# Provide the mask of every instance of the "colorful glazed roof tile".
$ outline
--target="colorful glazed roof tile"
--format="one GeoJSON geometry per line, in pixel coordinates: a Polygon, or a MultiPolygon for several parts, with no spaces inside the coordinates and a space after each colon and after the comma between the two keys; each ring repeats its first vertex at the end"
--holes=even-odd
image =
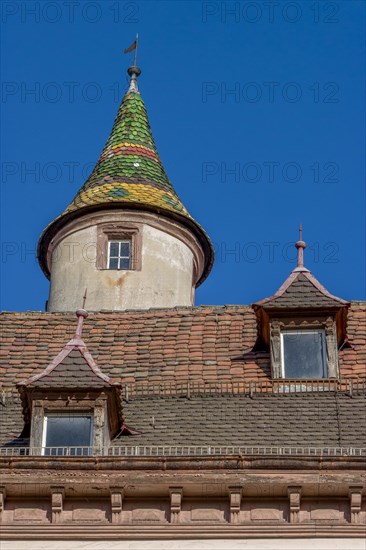
{"type": "Polygon", "coordinates": [[[136,202],[170,210],[189,216],[187,211],[181,202],[166,174],[155,145],[143,100],[138,92],[129,90],[124,97],[115,120],[113,128],[103,151],[92,173],[67,209],[65,213],[90,205],[114,201],[127,203],[136,202]]]}
{"type": "Polygon", "coordinates": [[[139,67],[130,67],[131,84],[121,103],[110,135],[99,159],[92,173],[66,210],[47,227],[40,240],[39,247],[39,255],[42,268],[48,276],[46,264],[41,260],[51,236],[62,223],[91,209],[102,207],[117,207],[156,211],[179,220],[191,228],[202,244],[207,258],[206,272],[202,278],[201,283],[210,271],[213,260],[212,246],[206,234],[199,224],[190,216],[174,189],[165,171],[157,151],[148,118],[146,108],[138,90],[136,77],[141,73],[139,67]]]}

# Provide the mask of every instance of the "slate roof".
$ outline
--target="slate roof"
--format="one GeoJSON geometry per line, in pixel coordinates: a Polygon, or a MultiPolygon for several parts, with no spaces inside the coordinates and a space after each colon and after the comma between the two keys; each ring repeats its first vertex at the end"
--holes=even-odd
{"type": "Polygon", "coordinates": [[[155,211],[176,219],[189,227],[200,241],[205,253],[206,265],[200,283],[207,277],[213,262],[213,249],[209,238],[201,227],[190,215],[183,205],[166,173],[157,151],[149,122],[145,105],[138,91],[129,89],[123,98],[110,135],[99,159],[91,174],[66,210],[47,227],[40,238],[38,249],[38,255],[42,269],[49,276],[46,258],[48,244],[56,231],[69,220],[91,210],[116,207],[155,211]]]}
{"type": "Polygon", "coordinates": [[[111,384],[92,371],[81,352],[78,350],[72,350],[57,366],[50,374],[44,374],[28,384],[35,388],[53,389],[58,388],[94,388],[109,387],[111,384]]]}
{"type": "Polygon", "coordinates": [[[257,302],[255,306],[262,306],[265,310],[276,309],[297,309],[301,308],[305,309],[310,308],[314,309],[319,308],[325,309],[329,308],[333,309],[349,305],[346,301],[330,294],[322,284],[305,268],[296,268],[291,273],[284,283],[273,296],[257,302]]]}
{"type": "MultiPolygon", "coordinates": [[[[366,447],[366,395],[361,393],[351,396],[343,392],[335,393],[315,392],[276,395],[272,394],[236,395],[230,394],[196,395],[189,398],[182,396],[133,398],[123,404],[123,412],[124,420],[128,427],[138,431],[138,435],[117,437],[112,443],[113,446],[175,445],[256,446],[303,446],[366,447]]],[[[27,436],[20,438],[24,427],[23,423],[21,403],[16,391],[6,395],[5,405],[0,405],[0,445],[10,445],[27,446],[29,442],[27,436]]]]}
{"type": "Polygon", "coordinates": [[[126,424],[139,431],[140,435],[128,437],[120,437],[113,443],[120,445],[167,445],[264,446],[366,446],[366,395],[349,396],[345,394],[325,393],[315,393],[275,395],[271,394],[239,395],[206,395],[189,398],[181,397],[136,399],[123,404],[123,413],[126,424]]]}

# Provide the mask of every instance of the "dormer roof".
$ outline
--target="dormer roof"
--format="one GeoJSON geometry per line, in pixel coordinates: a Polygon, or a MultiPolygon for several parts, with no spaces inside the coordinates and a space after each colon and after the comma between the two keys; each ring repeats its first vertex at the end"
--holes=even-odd
{"type": "Polygon", "coordinates": [[[53,389],[85,389],[89,388],[96,389],[108,388],[120,386],[111,382],[109,377],[103,373],[99,369],[81,337],[83,320],[88,316],[86,310],[77,310],[78,323],[75,335],[62,349],[43,371],[17,384],[18,388],[32,388],[52,390],[53,389]]]}
{"type": "Polygon", "coordinates": [[[306,247],[306,243],[302,240],[302,226],[300,226],[300,239],[296,244],[298,255],[297,267],[291,272],[289,276],[273,296],[261,300],[253,304],[254,309],[262,308],[266,310],[323,309],[338,309],[345,306],[349,306],[349,302],[344,300],[329,293],[327,289],[318,281],[304,265],[304,251],[306,247]]]}
{"type": "Polygon", "coordinates": [[[347,306],[348,302],[329,293],[325,287],[307,270],[301,270],[295,269],[273,296],[264,299],[254,304],[256,306],[261,306],[267,310],[272,309],[300,309],[337,308],[347,306]]]}

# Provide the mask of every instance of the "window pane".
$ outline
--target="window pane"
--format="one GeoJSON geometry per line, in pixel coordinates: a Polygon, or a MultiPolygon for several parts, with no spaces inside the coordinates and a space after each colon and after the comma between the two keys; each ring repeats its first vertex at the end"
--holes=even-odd
{"type": "Polygon", "coordinates": [[[118,269],[118,258],[110,258],[109,261],[109,269],[118,269]]]}
{"type": "Polygon", "coordinates": [[[129,269],[130,267],[130,259],[128,258],[121,258],[120,261],[120,269],[129,269]]]}
{"type": "Polygon", "coordinates": [[[117,242],[110,242],[110,256],[117,257],[118,257],[119,253],[119,243],[117,242]]]}
{"type": "Polygon", "coordinates": [[[59,416],[48,416],[47,418],[46,447],[77,446],[89,446],[91,443],[91,434],[92,418],[91,416],[67,415],[61,415],[59,416]]]}
{"type": "Polygon", "coordinates": [[[284,374],[286,378],[296,378],[303,379],[322,378],[326,376],[324,360],[324,344],[323,333],[319,331],[309,332],[293,332],[283,333],[284,374]]]}
{"type": "Polygon", "coordinates": [[[130,253],[130,242],[126,241],[122,242],[121,243],[120,255],[123,257],[129,257],[130,253]]]}

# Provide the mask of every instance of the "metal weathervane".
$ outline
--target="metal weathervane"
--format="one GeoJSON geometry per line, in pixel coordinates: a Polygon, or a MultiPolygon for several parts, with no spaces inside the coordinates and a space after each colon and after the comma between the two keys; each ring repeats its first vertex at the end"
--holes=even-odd
{"type": "Polygon", "coordinates": [[[134,57],[133,66],[136,66],[137,57],[138,43],[138,34],[136,34],[136,38],[134,42],[126,49],[124,51],[125,54],[134,51],[134,57]]]}

